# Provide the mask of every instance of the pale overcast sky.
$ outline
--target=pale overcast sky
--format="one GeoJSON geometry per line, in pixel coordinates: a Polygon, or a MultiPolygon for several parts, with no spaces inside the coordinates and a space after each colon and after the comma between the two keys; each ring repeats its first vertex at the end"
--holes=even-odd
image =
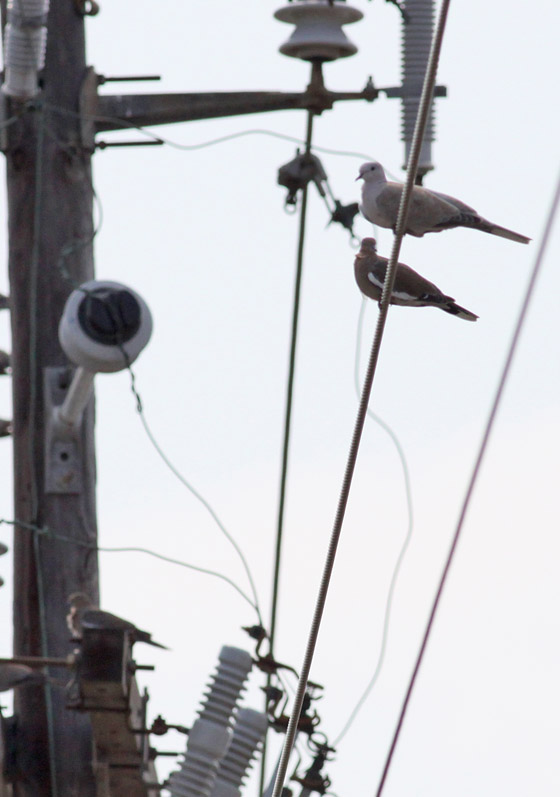
{"type": "MultiPolygon", "coordinates": [[[[414,509],[414,535],[398,580],[383,674],[327,770],[338,797],[374,794],[531,270],[559,170],[558,55],[559,5],[548,0],[451,3],[438,77],[450,95],[436,102],[435,170],[424,184],[463,199],[490,219],[534,238],[529,247],[466,229],[404,241],[400,257],[481,317],[474,325],[433,309],[391,308],[371,405],[398,436],[409,461],[414,509]]],[[[212,506],[248,557],[266,621],[269,615],[298,218],[283,212],[284,191],[276,183],[277,168],[295,156],[295,144],[261,134],[190,152],[164,147],[104,150],[94,157],[94,179],[104,218],[95,246],[97,277],[127,283],[145,298],[154,314],[154,337],[134,367],[148,422],[166,455],[212,506]]],[[[558,319],[560,227],[557,223],[384,794],[453,797],[552,797],[560,792],[559,748],[558,535],[560,328],[558,319]]],[[[353,378],[360,297],[353,278],[353,252],[344,229],[330,225],[323,201],[310,189],[276,652],[280,660],[300,669],[357,409],[353,378]]],[[[87,20],[88,63],[104,75],[162,74],[160,84],[108,84],[102,92],[303,90],[309,79],[309,65],[277,53],[292,28],[273,19],[274,2],[104,2],[99,16],[87,20]]],[[[403,477],[394,444],[376,424],[367,423],[311,678],[326,687],[317,708],[330,741],[337,735],[376,667],[388,585],[408,526],[403,477]]],[[[241,627],[256,621],[251,608],[225,583],[139,554],[100,553],[102,605],[148,629],[173,652],[136,648],[137,660],[158,666],[139,680],[151,693],[150,713],[189,726],[223,643],[253,649],[241,627]]],[[[126,373],[96,378],[99,545],[143,547],[225,573],[247,591],[247,579],[237,556],[208,513],[163,465],[142,430],[126,373]]],[[[324,68],[331,89],[360,91],[370,74],[378,87],[400,83],[400,17],[393,5],[353,0],[365,19],[345,29],[360,52],[324,68]]],[[[315,144],[372,155],[403,180],[399,101],[381,98],[374,103],[342,103],[315,121],[315,144]]],[[[195,144],[240,131],[263,128],[302,138],[306,114],[293,111],[156,128],[156,132],[181,144],[195,144]]],[[[356,177],[362,158],[319,153],[335,195],[345,203],[359,199],[356,177]]],[[[2,517],[11,517],[11,443],[1,440],[2,517]]],[[[0,608],[4,629],[11,625],[11,563],[2,558],[0,608]]],[[[364,325],[362,369],[370,346],[378,309],[370,302],[364,325]]],[[[244,704],[262,708],[261,676],[255,672],[244,704]]],[[[11,417],[10,379],[0,383],[0,416],[11,417]]],[[[6,221],[0,289],[8,292],[6,221]]],[[[2,314],[0,348],[10,349],[8,318],[2,314]]],[[[162,749],[184,749],[184,736],[160,740],[162,749]]],[[[382,229],[378,249],[388,257],[393,235],[382,229]]],[[[156,763],[162,779],[174,765],[167,757],[156,763]]],[[[371,225],[359,217],[355,234],[371,235],[371,225]]],[[[12,641],[6,632],[1,655],[9,655],[12,641]]],[[[244,793],[257,795],[254,778],[244,793]]],[[[5,526],[0,539],[12,544],[5,526]]]]}

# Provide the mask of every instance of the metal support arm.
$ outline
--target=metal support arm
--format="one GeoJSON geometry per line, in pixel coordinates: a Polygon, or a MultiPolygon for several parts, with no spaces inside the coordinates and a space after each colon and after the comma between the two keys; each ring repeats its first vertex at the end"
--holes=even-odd
{"type": "MultiPolygon", "coordinates": [[[[321,64],[316,62],[313,66],[311,82],[304,92],[288,92],[264,91],[192,93],[112,95],[98,95],[97,90],[100,80],[93,70],[89,68],[82,88],[81,109],[85,116],[82,126],[83,144],[91,149],[95,146],[94,138],[96,133],[132,127],[150,126],[162,124],[293,109],[307,110],[317,115],[332,108],[336,101],[361,100],[372,102],[383,92],[389,97],[402,97],[402,87],[376,88],[370,78],[361,92],[337,92],[328,90],[324,84],[321,64]]],[[[443,86],[437,86],[434,96],[445,96],[447,89],[443,86]]]]}

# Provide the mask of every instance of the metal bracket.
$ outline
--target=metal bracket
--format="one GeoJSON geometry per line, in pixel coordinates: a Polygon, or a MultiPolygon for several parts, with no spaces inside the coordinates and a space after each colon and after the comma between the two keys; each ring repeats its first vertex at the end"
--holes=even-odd
{"type": "Polygon", "coordinates": [[[49,494],[80,494],[83,489],[84,480],[83,469],[83,456],[81,436],[81,426],[66,428],[55,422],[55,408],[60,406],[64,401],[73,373],[72,369],[64,367],[46,367],[44,371],[43,388],[45,420],[45,492],[49,494]]]}
{"type": "Polygon", "coordinates": [[[89,66],[86,70],[81,86],[79,100],[81,145],[92,154],[95,150],[95,139],[96,125],[95,116],[98,111],[97,104],[97,94],[98,78],[93,67],[89,66]]]}

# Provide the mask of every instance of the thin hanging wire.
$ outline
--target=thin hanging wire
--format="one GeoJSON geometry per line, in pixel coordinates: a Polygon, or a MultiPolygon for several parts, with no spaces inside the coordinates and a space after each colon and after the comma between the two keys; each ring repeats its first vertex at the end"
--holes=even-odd
{"type": "Polygon", "coordinates": [[[112,547],[100,546],[94,543],[86,542],[59,533],[47,526],[40,526],[17,519],[11,520],[4,518],[0,518],[0,525],[4,524],[34,532],[40,535],[92,551],[104,553],[139,553],[148,555],[162,561],[217,578],[228,584],[256,611],[257,607],[248,595],[231,579],[222,573],[168,556],[151,549],[136,546],[112,547]]]}
{"type": "MultiPolygon", "coordinates": [[[[269,630],[269,654],[273,656],[277,617],[278,598],[285,509],[287,477],[289,455],[297,343],[301,287],[306,224],[308,192],[308,183],[302,187],[299,226],[299,233],[294,291],[288,378],[286,392],[286,402],[279,497],[272,594],[271,614],[269,630]]],[[[305,146],[305,153],[310,154],[312,147],[313,121],[314,113],[308,110],[305,146]]],[[[266,732],[262,746],[259,794],[264,792],[266,774],[266,732]]],[[[267,676],[267,686],[270,686],[270,676],[267,676]]]]}
{"type": "Polygon", "coordinates": [[[560,173],[559,175],[554,196],[551,204],[541,242],[508,352],[477,456],[463,502],[453,539],[437,590],[419,651],[386,760],[376,797],[380,797],[382,793],[410,699],[433,625],[435,617],[445,584],[461,533],[469,504],[471,499],[501,400],[534,289],[539,274],[557,210],[560,203],[560,173]]]}
{"type": "Polygon", "coordinates": [[[450,0],[443,0],[427,66],[407,170],[407,178],[401,196],[393,246],[386,273],[380,305],[380,310],[369,361],[336,515],[302,667],[276,779],[271,797],[280,797],[286,777],[290,757],[296,735],[306,689],[337,550],[370,397],[391,296],[397,272],[398,258],[406,224],[420,153],[432,100],[439,57],[450,0]]]}
{"type": "Polygon", "coordinates": [[[180,482],[205,508],[213,519],[220,530],[233,547],[240,559],[247,576],[253,597],[253,601],[249,601],[256,611],[259,622],[263,626],[262,616],[255,583],[247,560],[238,543],[226,528],[211,505],[194,487],[171,462],[157,441],[146,419],[142,399],[136,387],[135,375],[132,369],[126,350],[121,347],[123,355],[130,378],[130,388],[136,402],[136,408],[146,434],[152,445],[164,463],[180,482]]]}

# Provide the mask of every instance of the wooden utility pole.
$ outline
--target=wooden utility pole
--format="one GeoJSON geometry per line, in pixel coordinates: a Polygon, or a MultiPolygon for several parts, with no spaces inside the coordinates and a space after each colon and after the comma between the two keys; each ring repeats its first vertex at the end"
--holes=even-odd
{"type": "MultiPolygon", "coordinates": [[[[14,474],[14,518],[23,523],[14,530],[14,653],[18,656],[66,656],[69,651],[69,632],[65,624],[67,595],[79,589],[98,599],[97,551],[34,532],[28,526],[46,527],[80,543],[96,544],[95,471],[92,401],[82,423],[80,491],[53,494],[45,491],[45,398],[43,384],[46,367],[69,365],[58,343],[57,329],[65,301],[73,286],[62,270],[66,270],[76,285],[93,277],[91,153],[80,145],[79,105],[80,89],[85,73],[85,42],[83,16],[77,10],[80,4],[67,0],[51,0],[48,16],[48,40],[43,90],[32,110],[6,99],[8,118],[21,112],[21,118],[7,129],[6,146],[9,223],[9,269],[11,298],[14,474]]],[[[92,748],[89,716],[66,710],[64,688],[31,687],[15,691],[15,797],[93,797],[96,791],[91,764],[92,748]]],[[[51,674],[64,679],[64,670],[50,668],[51,674]]]]}
{"type": "MultiPolygon", "coordinates": [[[[69,593],[85,591],[95,603],[99,599],[95,494],[94,408],[92,399],[81,423],[78,440],[54,445],[48,434],[49,408],[62,402],[70,381],[68,362],[58,342],[58,324],[70,290],[94,277],[91,160],[97,134],[143,124],[157,124],[297,108],[318,115],[340,101],[373,101],[381,91],[391,97],[403,96],[400,87],[376,89],[370,79],[360,92],[332,92],[325,86],[320,64],[314,66],[311,82],[304,92],[251,92],[144,95],[99,95],[98,86],[113,78],[102,78],[86,67],[83,14],[98,8],[88,0],[50,0],[46,57],[42,90],[35,100],[26,104],[1,96],[0,110],[9,124],[0,130],[0,140],[6,156],[9,221],[9,260],[12,351],[14,480],[14,652],[17,657],[64,658],[69,652],[69,633],[65,623],[69,593]]],[[[68,710],[66,690],[53,686],[27,686],[16,691],[14,717],[1,724],[8,729],[10,771],[6,773],[15,797],[92,797],[110,792],[111,797],[129,797],[131,787],[110,770],[135,765],[154,782],[155,776],[130,742],[124,698],[119,694],[120,727],[124,748],[108,742],[107,729],[114,725],[106,706],[68,710]],[[91,766],[95,741],[96,770],[91,766]]],[[[52,666],[49,672],[64,682],[66,670],[52,666]]],[[[22,18],[23,4],[14,2],[11,13],[22,18]]],[[[7,0],[0,0],[4,26],[7,0]]],[[[132,682],[126,698],[135,694],[132,682]]]]}

